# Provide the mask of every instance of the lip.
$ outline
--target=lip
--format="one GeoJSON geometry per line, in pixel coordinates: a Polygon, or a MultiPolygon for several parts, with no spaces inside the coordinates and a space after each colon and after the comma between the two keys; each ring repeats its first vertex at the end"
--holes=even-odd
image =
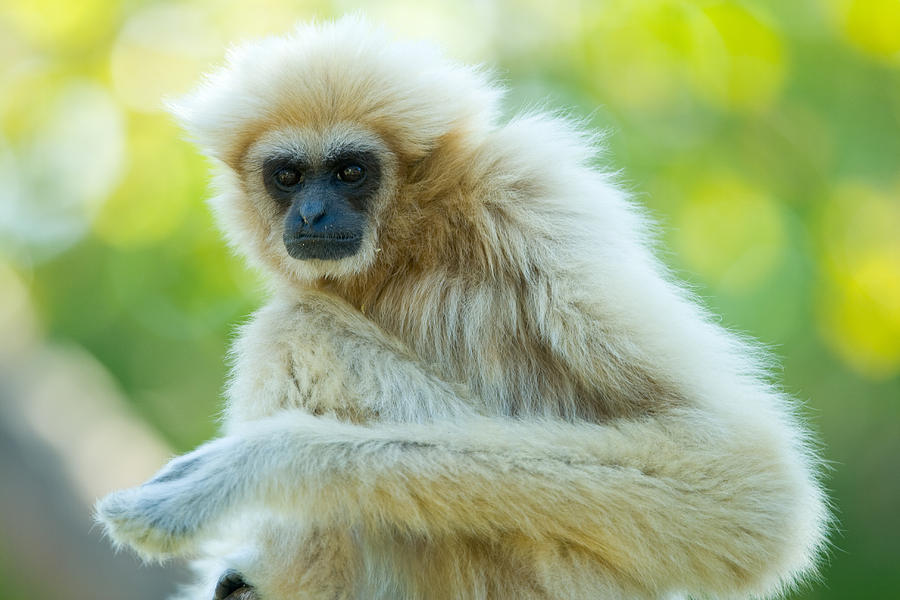
{"type": "Polygon", "coordinates": [[[320,242],[333,243],[350,243],[359,242],[362,238],[358,235],[342,236],[344,235],[318,236],[310,235],[308,236],[293,236],[289,238],[284,238],[284,244],[290,244],[311,242],[316,243],[320,242]]]}
{"type": "Polygon", "coordinates": [[[336,260],[354,255],[359,250],[362,240],[362,235],[350,236],[333,235],[327,236],[301,236],[295,235],[290,237],[285,237],[283,241],[288,254],[293,258],[300,260],[316,259],[323,260],[336,260]]]}

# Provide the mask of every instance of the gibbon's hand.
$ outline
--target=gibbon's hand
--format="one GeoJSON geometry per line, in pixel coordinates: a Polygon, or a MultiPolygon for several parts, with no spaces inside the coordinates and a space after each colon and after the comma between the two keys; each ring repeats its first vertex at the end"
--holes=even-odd
{"type": "Polygon", "coordinates": [[[246,488],[251,479],[246,469],[241,469],[242,459],[241,449],[247,445],[237,436],[230,436],[206,443],[191,452],[173,459],[154,477],[138,487],[115,492],[100,500],[96,506],[96,518],[116,545],[128,545],[145,558],[165,558],[171,556],[191,554],[195,549],[195,543],[201,539],[210,527],[220,520],[242,489],[246,488]]]}

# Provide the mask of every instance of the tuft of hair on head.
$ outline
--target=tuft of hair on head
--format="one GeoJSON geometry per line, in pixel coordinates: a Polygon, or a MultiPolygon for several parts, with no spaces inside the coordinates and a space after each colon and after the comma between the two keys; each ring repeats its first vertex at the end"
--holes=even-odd
{"type": "Polygon", "coordinates": [[[496,121],[502,89],[491,82],[485,69],[458,64],[443,57],[435,47],[423,42],[394,41],[384,28],[373,26],[360,16],[347,16],[336,21],[298,25],[292,33],[244,43],[228,50],[224,65],[205,75],[197,89],[165,104],[191,138],[209,156],[234,166],[256,133],[280,124],[317,128],[344,122],[363,124],[384,138],[402,158],[413,160],[424,155],[441,136],[451,131],[477,131],[490,128],[496,121]]]}

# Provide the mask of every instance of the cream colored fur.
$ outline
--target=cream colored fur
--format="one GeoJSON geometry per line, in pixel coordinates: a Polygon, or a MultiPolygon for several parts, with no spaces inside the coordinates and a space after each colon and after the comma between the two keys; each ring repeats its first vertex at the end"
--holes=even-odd
{"type": "Polygon", "coordinates": [[[211,202],[232,245],[272,276],[272,299],[243,328],[236,343],[223,436],[178,459],[142,487],[118,492],[98,503],[98,514],[112,539],[150,557],[200,555],[201,580],[183,598],[210,599],[217,576],[228,567],[239,570],[261,600],[337,598],[577,598],[770,597],[811,572],[823,543],[827,514],[813,453],[788,398],[769,380],[758,351],[717,326],[653,257],[645,217],[607,177],[593,168],[594,143],[567,121],[537,113],[497,123],[498,91],[480,71],[452,64],[424,47],[394,42],[355,18],[241,46],[199,89],[172,108],[196,141],[216,162],[217,195],[211,202]],[[370,211],[370,226],[359,254],[336,262],[290,259],[281,242],[281,218],[259,179],[261,161],[272,151],[296,150],[315,157],[342,143],[376,151],[384,165],[384,184],[370,211]]]}

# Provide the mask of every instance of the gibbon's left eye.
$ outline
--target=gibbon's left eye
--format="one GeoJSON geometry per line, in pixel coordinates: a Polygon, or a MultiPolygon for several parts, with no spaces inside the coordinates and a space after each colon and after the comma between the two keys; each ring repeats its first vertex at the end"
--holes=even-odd
{"type": "Polygon", "coordinates": [[[365,175],[365,170],[362,166],[354,164],[349,165],[345,165],[338,170],[336,175],[339,180],[346,183],[355,183],[361,181],[365,175]]]}

